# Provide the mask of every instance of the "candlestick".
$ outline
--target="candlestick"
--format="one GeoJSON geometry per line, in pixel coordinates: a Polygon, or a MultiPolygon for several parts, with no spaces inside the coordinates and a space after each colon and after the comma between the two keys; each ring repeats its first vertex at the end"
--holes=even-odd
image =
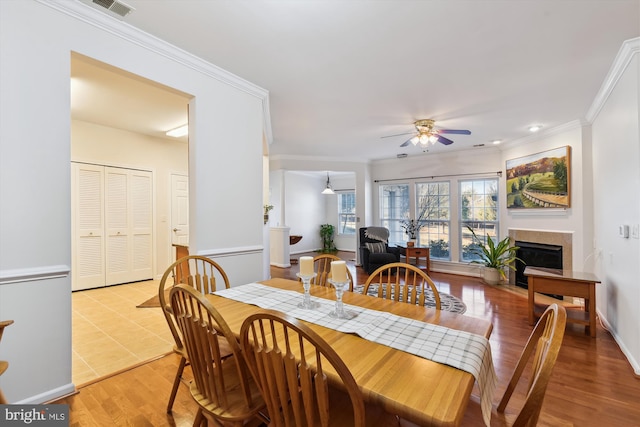
{"type": "Polygon", "coordinates": [[[320,307],[320,303],[311,300],[310,295],[310,280],[314,278],[317,274],[312,272],[311,274],[305,274],[297,273],[297,276],[302,280],[304,292],[303,297],[303,301],[296,305],[300,308],[309,309],[314,309],[320,307]]]}
{"type": "Polygon", "coordinates": [[[300,270],[300,274],[304,276],[308,276],[314,274],[314,272],[313,257],[309,256],[302,256],[299,258],[300,270]]]}
{"type": "Polygon", "coordinates": [[[331,270],[332,280],[342,283],[347,282],[346,263],[345,261],[331,261],[331,270]]]}
{"type": "Polygon", "coordinates": [[[333,264],[332,267],[332,278],[327,280],[336,288],[336,297],[335,310],[328,314],[332,317],[342,319],[350,319],[356,316],[355,312],[344,310],[344,305],[342,301],[342,297],[345,289],[349,284],[350,280],[346,278],[346,270],[345,273],[345,280],[341,282],[335,281],[333,274],[333,264]]]}

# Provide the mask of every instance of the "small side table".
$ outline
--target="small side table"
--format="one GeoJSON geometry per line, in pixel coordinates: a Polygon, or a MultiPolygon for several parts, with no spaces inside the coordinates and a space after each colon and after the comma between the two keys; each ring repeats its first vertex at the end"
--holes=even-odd
{"type": "Polygon", "coordinates": [[[528,278],[528,310],[529,324],[534,325],[537,317],[543,313],[535,305],[535,292],[546,293],[584,298],[584,310],[567,309],[567,322],[585,325],[585,332],[592,337],[596,337],[596,305],[595,284],[601,281],[591,273],[537,268],[531,267],[526,267],[524,273],[528,278]]]}
{"type": "Polygon", "coordinates": [[[420,267],[419,266],[419,259],[424,257],[426,262],[426,273],[430,275],[430,251],[429,247],[415,247],[417,246],[412,247],[398,246],[398,248],[404,251],[407,262],[408,264],[411,258],[415,259],[416,266],[420,267]]]}

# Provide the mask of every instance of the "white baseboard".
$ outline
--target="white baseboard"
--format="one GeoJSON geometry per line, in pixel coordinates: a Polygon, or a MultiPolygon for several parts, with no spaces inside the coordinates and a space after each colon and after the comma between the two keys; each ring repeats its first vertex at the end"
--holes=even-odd
{"type": "Polygon", "coordinates": [[[54,401],[64,396],[66,396],[76,392],[76,388],[73,383],[69,383],[65,385],[45,392],[16,402],[10,402],[13,404],[41,404],[54,401]]]}

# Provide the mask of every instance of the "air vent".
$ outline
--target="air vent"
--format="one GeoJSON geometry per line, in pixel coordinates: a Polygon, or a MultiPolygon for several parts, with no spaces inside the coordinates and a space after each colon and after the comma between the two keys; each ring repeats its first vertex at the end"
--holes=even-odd
{"type": "Polygon", "coordinates": [[[134,10],[131,6],[126,5],[125,3],[113,0],[92,0],[93,3],[106,9],[122,17],[124,17],[130,13],[134,10]]]}
{"type": "Polygon", "coordinates": [[[399,153],[401,154],[397,154],[397,158],[406,158],[408,156],[407,153],[399,153]]]}
{"type": "Polygon", "coordinates": [[[486,145],[483,143],[479,144],[476,144],[472,146],[474,147],[482,147],[486,145]]]}

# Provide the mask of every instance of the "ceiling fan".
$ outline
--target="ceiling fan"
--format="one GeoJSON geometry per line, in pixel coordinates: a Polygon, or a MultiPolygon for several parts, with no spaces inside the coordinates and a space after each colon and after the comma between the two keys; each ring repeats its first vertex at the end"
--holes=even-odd
{"type": "MultiPolygon", "coordinates": [[[[411,143],[415,146],[419,144],[424,147],[428,146],[430,144],[435,144],[435,142],[439,142],[445,145],[449,145],[455,142],[441,135],[442,134],[454,134],[469,135],[472,133],[468,130],[440,129],[435,127],[435,121],[431,119],[422,119],[414,122],[417,134],[412,137],[399,146],[404,147],[411,143]]],[[[386,136],[384,138],[412,134],[413,132],[406,133],[386,136]]]]}

